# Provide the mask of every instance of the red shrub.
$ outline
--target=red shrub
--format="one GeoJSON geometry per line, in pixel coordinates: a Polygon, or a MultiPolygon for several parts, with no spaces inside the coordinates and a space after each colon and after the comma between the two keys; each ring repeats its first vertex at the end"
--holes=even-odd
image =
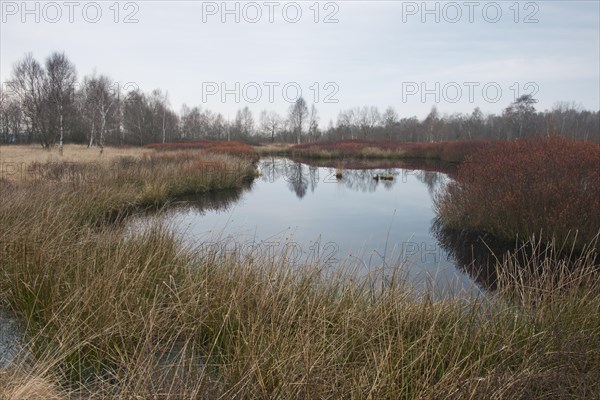
{"type": "Polygon", "coordinates": [[[455,228],[463,228],[484,231],[506,240],[525,239],[542,234],[547,239],[554,237],[562,244],[572,244],[577,232],[576,246],[579,247],[591,241],[600,232],[600,145],[556,137],[542,140],[521,140],[509,142],[496,142],[474,153],[459,167],[457,180],[449,185],[446,191],[437,201],[438,211],[444,223],[455,228]]]}
{"type": "Polygon", "coordinates": [[[149,144],[144,147],[159,150],[189,150],[198,149],[210,152],[226,154],[247,158],[257,161],[258,159],[258,155],[255,151],[252,146],[236,141],[215,141],[202,140],[198,141],[162,143],[149,144]]]}
{"type": "Polygon", "coordinates": [[[463,141],[445,142],[443,143],[439,158],[445,161],[457,162],[461,162],[471,155],[490,146],[491,142],[483,141],[476,141],[463,141]]]}

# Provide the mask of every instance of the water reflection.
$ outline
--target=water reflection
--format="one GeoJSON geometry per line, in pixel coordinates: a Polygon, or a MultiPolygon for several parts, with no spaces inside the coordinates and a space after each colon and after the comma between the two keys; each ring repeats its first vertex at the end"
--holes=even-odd
{"type": "Polygon", "coordinates": [[[409,176],[413,176],[426,185],[431,196],[433,196],[443,182],[447,181],[447,176],[444,172],[434,171],[404,169],[389,163],[374,163],[370,165],[365,162],[356,163],[340,162],[338,167],[320,167],[286,159],[271,158],[262,160],[258,167],[261,172],[261,180],[265,182],[274,182],[280,179],[284,179],[293,193],[301,200],[309,191],[314,192],[319,183],[341,185],[350,190],[370,193],[374,192],[380,187],[386,190],[390,190],[395,186],[402,183],[407,183],[409,176]],[[337,171],[341,173],[341,177],[336,176],[337,171]],[[388,179],[377,179],[382,176],[388,179]]]}
{"type": "MultiPolygon", "coordinates": [[[[436,160],[421,159],[405,160],[407,159],[397,160],[375,159],[349,159],[339,160],[317,159],[308,159],[302,158],[284,159],[273,157],[269,160],[286,160],[289,162],[299,163],[324,168],[358,169],[362,170],[369,169],[401,169],[423,171],[440,172],[453,178],[457,171],[458,165],[453,163],[449,163],[436,160]]],[[[267,159],[262,160],[267,162],[267,159]]]]}
{"type": "MultiPolygon", "coordinates": [[[[444,225],[438,217],[432,223],[432,233],[446,253],[454,260],[456,268],[467,273],[478,286],[487,291],[495,291],[498,286],[498,265],[509,265],[522,271],[526,270],[530,277],[551,273],[545,277],[551,277],[559,282],[565,271],[561,268],[566,268],[571,271],[575,271],[582,259],[580,253],[564,249],[554,248],[551,243],[546,243],[542,241],[525,243],[500,240],[488,234],[450,228],[444,225]],[[554,271],[543,270],[547,260],[561,259],[561,267],[554,271]]],[[[596,265],[600,257],[597,252],[586,256],[596,265]]],[[[513,271],[504,271],[511,275],[513,271]]],[[[552,261],[549,265],[557,265],[552,261]]]]}
{"type": "Polygon", "coordinates": [[[312,188],[312,192],[316,186],[315,180],[318,181],[318,177],[310,176],[311,172],[314,174],[314,171],[312,171],[303,164],[294,164],[288,165],[285,169],[286,174],[285,175],[287,181],[290,188],[296,195],[301,200],[306,194],[309,182],[313,182],[312,188]]]}
{"type": "Polygon", "coordinates": [[[0,369],[9,366],[23,350],[22,346],[23,344],[23,331],[21,326],[19,326],[18,321],[15,316],[3,308],[0,308],[0,369]]]}
{"type": "Polygon", "coordinates": [[[438,217],[433,222],[431,230],[433,234],[438,241],[440,245],[454,260],[457,268],[465,272],[483,289],[490,291],[496,290],[497,284],[496,261],[497,258],[501,260],[510,249],[505,243],[500,243],[489,235],[463,230],[450,228],[444,225],[438,217]]]}
{"type": "Polygon", "coordinates": [[[172,202],[169,206],[171,212],[179,210],[191,210],[203,215],[209,212],[225,212],[232,208],[242,197],[244,193],[250,191],[252,187],[252,183],[244,183],[242,187],[240,188],[212,191],[200,194],[182,196],[178,197],[176,201],[172,202]]]}
{"type": "Polygon", "coordinates": [[[435,216],[432,197],[449,178],[443,171],[436,171],[429,165],[427,170],[402,168],[402,162],[346,162],[323,166],[298,162],[282,158],[261,159],[258,166],[260,175],[249,187],[236,191],[218,192],[186,199],[167,211],[167,217],[181,237],[193,244],[204,244],[217,253],[254,255],[258,250],[271,254],[285,254],[290,263],[316,262],[333,269],[359,265],[365,275],[383,267],[386,274],[396,274],[399,268],[406,271],[417,284],[435,284],[454,291],[476,289],[468,275],[456,269],[453,261],[431,233],[431,224],[435,216]],[[375,175],[389,177],[389,180],[374,179],[375,175]],[[342,172],[342,177],[335,177],[338,170],[342,172]]]}
{"type": "Polygon", "coordinates": [[[416,173],[416,177],[427,186],[429,192],[432,197],[436,194],[437,191],[444,182],[446,182],[445,176],[443,173],[435,171],[427,171],[421,170],[416,173]]]}

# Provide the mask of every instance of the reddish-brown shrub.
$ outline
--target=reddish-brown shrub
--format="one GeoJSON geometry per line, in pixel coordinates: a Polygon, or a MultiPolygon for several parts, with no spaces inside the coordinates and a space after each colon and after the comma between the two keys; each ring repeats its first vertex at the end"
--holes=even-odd
{"type": "Polygon", "coordinates": [[[507,240],[522,239],[543,235],[547,240],[556,239],[559,244],[582,246],[592,241],[600,230],[600,144],[555,137],[541,140],[520,140],[508,142],[496,142],[474,153],[459,167],[457,180],[449,184],[436,203],[442,221],[448,226],[483,231],[507,240]]]}

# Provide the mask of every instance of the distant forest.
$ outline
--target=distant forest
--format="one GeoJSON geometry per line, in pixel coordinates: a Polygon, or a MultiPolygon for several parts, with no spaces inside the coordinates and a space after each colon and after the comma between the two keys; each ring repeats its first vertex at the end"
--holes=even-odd
{"type": "Polygon", "coordinates": [[[179,113],[170,107],[168,92],[157,89],[147,94],[136,87],[122,87],[106,75],[93,73],[84,77],[79,84],[75,66],[64,53],[54,52],[42,64],[29,53],[14,65],[11,77],[0,88],[0,143],[39,143],[46,148],[61,143],[84,143],[91,146],[118,145],[144,145],[152,143],[205,139],[224,140],[234,139],[249,142],[303,142],[323,140],[362,139],[405,141],[445,141],[479,139],[497,140],[539,136],[559,135],[586,140],[600,141],[600,112],[584,110],[573,103],[558,103],[550,110],[538,111],[535,107],[537,100],[528,95],[521,96],[503,110],[501,114],[483,114],[478,107],[469,114],[458,113],[441,115],[435,105],[425,119],[421,120],[416,117],[401,117],[392,106],[381,112],[377,107],[358,107],[340,111],[336,121],[324,128],[319,122],[318,110],[314,104],[309,106],[302,97],[290,106],[286,116],[265,109],[256,117],[247,106],[240,109],[233,120],[227,120],[223,115],[199,106],[183,106],[179,113]]]}

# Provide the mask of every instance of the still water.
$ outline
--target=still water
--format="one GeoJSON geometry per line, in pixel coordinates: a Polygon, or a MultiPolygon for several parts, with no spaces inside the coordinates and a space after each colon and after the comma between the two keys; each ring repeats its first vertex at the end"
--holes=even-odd
{"type": "Polygon", "coordinates": [[[348,165],[341,169],[342,177],[336,176],[337,168],[312,165],[281,158],[269,158],[260,160],[258,167],[260,175],[250,186],[242,190],[215,194],[188,199],[167,211],[167,219],[184,241],[222,252],[284,254],[295,264],[317,263],[332,268],[356,268],[363,274],[382,269],[389,272],[400,267],[413,284],[438,291],[479,293],[479,287],[463,268],[458,268],[454,259],[436,237],[433,227],[435,216],[433,197],[450,178],[444,173],[438,171],[400,168],[387,165],[366,168],[348,165]]]}

